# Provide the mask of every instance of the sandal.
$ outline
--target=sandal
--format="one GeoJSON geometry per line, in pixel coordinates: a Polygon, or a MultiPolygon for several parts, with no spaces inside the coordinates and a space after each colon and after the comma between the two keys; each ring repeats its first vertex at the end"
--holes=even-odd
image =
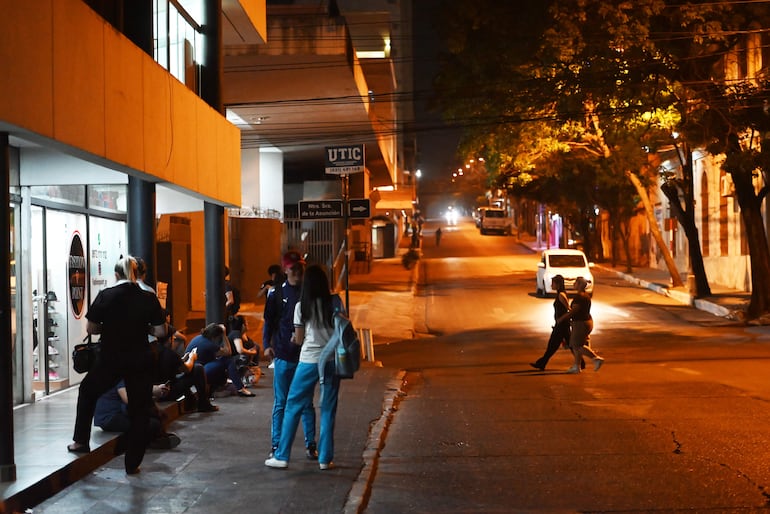
{"type": "Polygon", "coordinates": [[[89,453],[90,449],[89,445],[80,443],[72,443],[67,446],[67,451],[74,453],[89,453]]]}
{"type": "Polygon", "coordinates": [[[253,393],[249,391],[245,390],[241,390],[237,392],[238,396],[245,397],[254,397],[257,396],[253,393]]]}

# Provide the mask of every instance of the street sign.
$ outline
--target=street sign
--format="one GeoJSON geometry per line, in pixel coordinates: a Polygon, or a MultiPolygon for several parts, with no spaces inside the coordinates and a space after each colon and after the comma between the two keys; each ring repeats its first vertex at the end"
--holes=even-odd
{"type": "Polygon", "coordinates": [[[337,219],[343,217],[343,204],[342,200],[317,200],[313,201],[299,201],[299,217],[304,220],[327,219],[337,219]]]}
{"type": "Polygon", "coordinates": [[[367,197],[363,199],[351,199],[348,201],[349,207],[349,216],[352,218],[368,218],[371,216],[370,201],[367,197]]]}
{"type": "Polygon", "coordinates": [[[364,171],[365,148],[362,143],[357,145],[334,146],[325,148],[325,174],[345,175],[362,172],[364,171]]]}

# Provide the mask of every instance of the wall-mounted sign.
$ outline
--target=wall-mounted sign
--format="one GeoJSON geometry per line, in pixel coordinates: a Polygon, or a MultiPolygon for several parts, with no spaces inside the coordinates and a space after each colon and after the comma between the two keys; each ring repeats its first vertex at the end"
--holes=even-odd
{"type": "Polygon", "coordinates": [[[313,201],[299,201],[299,217],[303,220],[326,219],[337,219],[343,217],[343,204],[342,200],[317,200],[313,201]]]}
{"type": "Polygon", "coordinates": [[[82,316],[85,299],[86,271],[86,261],[82,242],[79,232],[73,234],[69,253],[68,264],[69,297],[74,318],[78,319],[82,316]]]}
{"type": "Polygon", "coordinates": [[[362,144],[354,145],[334,146],[325,148],[325,170],[326,174],[342,175],[363,172],[365,165],[365,146],[362,144]]]}
{"type": "Polygon", "coordinates": [[[371,215],[370,203],[370,199],[366,198],[362,199],[350,199],[348,203],[349,203],[349,216],[352,218],[369,218],[371,215]]]}

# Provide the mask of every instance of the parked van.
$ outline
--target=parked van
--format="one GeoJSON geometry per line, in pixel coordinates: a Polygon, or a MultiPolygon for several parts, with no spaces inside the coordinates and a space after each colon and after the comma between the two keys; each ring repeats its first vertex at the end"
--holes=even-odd
{"type": "Polygon", "coordinates": [[[485,235],[490,232],[498,232],[507,235],[511,235],[512,231],[512,220],[507,216],[507,212],[503,209],[490,207],[483,210],[481,214],[481,219],[479,228],[482,235],[485,235]]]}

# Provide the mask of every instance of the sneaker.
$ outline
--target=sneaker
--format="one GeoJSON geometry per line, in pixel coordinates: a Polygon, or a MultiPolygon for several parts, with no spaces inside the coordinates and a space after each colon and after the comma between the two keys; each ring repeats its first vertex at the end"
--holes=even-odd
{"type": "Polygon", "coordinates": [[[306,449],[306,455],[309,460],[317,460],[318,456],[317,447],[315,443],[310,443],[306,449]]]}
{"type": "Polygon", "coordinates": [[[268,459],[272,459],[274,456],[274,454],[277,449],[277,447],[276,446],[272,446],[270,451],[268,455],[268,459]]]}
{"type": "Polygon", "coordinates": [[[574,366],[572,366],[565,372],[568,374],[577,374],[581,373],[581,371],[578,367],[574,366]]]}
{"type": "Polygon", "coordinates": [[[168,433],[160,436],[156,438],[150,442],[149,447],[153,449],[171,449],[177,447],[181,443],[181,439],[177,435],[172,433],[168,433]]]}
{"type": "Polygon", "coordinates": [[[604,359],[600,357],[597,357],[594,361],[594,370],[597,371],[601,368],[604,362],[604,359]]]}
{"type": "Polygon", "coordinates": [[[327,470],[334,469],[334,467],[335,467],[333,462],[329,462],[331,463],[319,463],[319,466],[320,470],[327,470]]]}
{"type": "Polygon", "coordinates": [[[268,467],[280,469],[284,469],[288,467],[288,461],[284,461],[271,457],[265,460],[265,465],[268,467]]]}

